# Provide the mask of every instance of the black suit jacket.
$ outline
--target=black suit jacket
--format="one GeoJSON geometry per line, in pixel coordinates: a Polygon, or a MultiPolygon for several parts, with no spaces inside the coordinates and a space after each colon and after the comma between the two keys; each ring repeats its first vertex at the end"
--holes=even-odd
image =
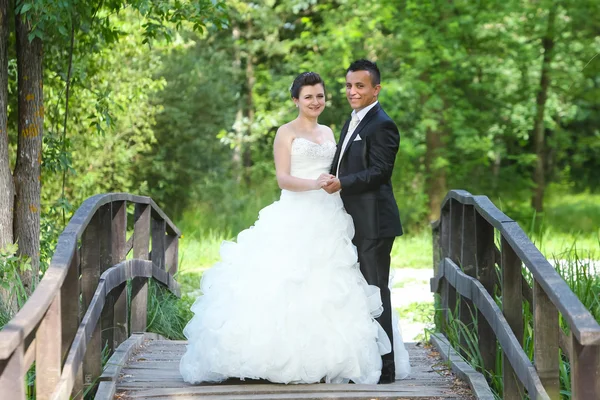
{"type": "Polygon", "coordinates": [[[364,117],[354,131],[343,154],[341,154],[341,148],[348,130],[350,119],[344,125],[333,161],[330,173],[335,175],[340,156],[341,160],[338,177],[342,186],[341,195],[346,210],[353,218],[356,230],[355,237],[359,239],[371,239],[400,236],[403,232],[397,206],[392,189],[391,178],[400,138],[397,126],[381,107],[378,103],[364,117]]]}

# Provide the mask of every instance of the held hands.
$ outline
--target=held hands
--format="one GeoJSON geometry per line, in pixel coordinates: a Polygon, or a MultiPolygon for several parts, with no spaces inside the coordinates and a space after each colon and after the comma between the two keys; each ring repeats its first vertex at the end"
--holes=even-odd
{"type": "Polygon", "coordinates": [[[324,173],[319,176],[320,177],[316,180],[317,186],[317,188],[324,188],[331,180],[335,178],[333,175],[324,173]]]}
{"type": "Polygon", "coordinates": [[[331,194],[336,192],[340,190],[341,186],[339,180],[334,176],[330,174],[321,174],[317,181],[318,186],[324,190],[331,194]]]}

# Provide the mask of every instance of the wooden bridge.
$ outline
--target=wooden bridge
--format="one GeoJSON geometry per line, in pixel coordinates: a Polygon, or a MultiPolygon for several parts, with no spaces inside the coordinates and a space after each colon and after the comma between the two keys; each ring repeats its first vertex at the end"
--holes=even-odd
{"type": "Polygon", "coordinates": [[[497,359],[503,358],[503,399],[557,399],[559,395],[559,353],[570,360],[572,398],[578,400],[600,399],[600,326],[514,221],[501,212],[484,196],[475,196],[463,191],[451,191],[444,201],[440,220],[433,225],[434,250],[432,290],[438,293],[444,316],[439,322],[440,333],[432,336],[433,348],[408,343],[413,372],[409,378],[390,385],[280,385],[262,381],[232,380],[217,384],[191,386],[184,383],[179,375],[178,364],[186,342],[165,340],[155,334],[145,333],[148,283],[150,277],[179,296],[179,286],[172,277],[177,271],[179,230],[150,198],[124,194],[97,195],[85,201],[77,211],[60,237],[50,266],[35,291],[15,317],[0,332],[0,399],[26,399],[25,378],[30,369],[35,369],[35,399],[48,399],[89,398],[94,391],[97,399],[115,398],[298,399],[447,399],[494,398],[482,375],[467,365],[449,345],[443,334],[455,314],[462,324],[478,333],[480,353],[486,368],[494,371],[497,359]],[[523,349],[523,304],[530,307],[534,323],[534,361],[530,361],[523,349]],[[559,312],[569,328],[569,335],[564,334],[559,325],[559,312]],[[111,355],[103,370],[102,351],[105,345],[111,355]],[[496,296],[502,299],[501,310],[495,300],[496,296]]]}

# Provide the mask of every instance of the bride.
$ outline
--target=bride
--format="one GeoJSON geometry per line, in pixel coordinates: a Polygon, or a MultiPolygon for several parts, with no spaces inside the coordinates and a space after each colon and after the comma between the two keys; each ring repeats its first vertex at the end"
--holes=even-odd
{"type": "MultiPolygon", "coordinates": [[[[236,242],[224,242],[221,247],[221,261],[205,272],[201,282],[202,294],[191,307],[195,315],[184,330],[188,343],[186,352],[180,362],[180,371],[185,381],[192,383],[222,381],[231,377],[267,380],[280,383],[341,383],[350,381],[366,384],[377,384],[381,373],[382,355],[390,352],[393,346],[385,332],[375,320],[382,312],[379,288],[367,284],[359,269],[356,249],[352,242],[354,227],[352,219],[345,211],[339,193],[329,194],[321,189],[332,176],[328,174],[336,148],[334,135],[329,127],[318,124],[317,120],[326,105],[324,83],[318,74],[310,72],[298,75],[291,88],[291,94],[299,113],[296,119],[280,127],[273,142],[277,180],[282,191],[279,200],[261,210],[255,225],[239,233],[236,242]]],[[[407,354],[399,330],[394,332],[394,347],[397,379],[405,378],[410,371],[407,354]]]]}

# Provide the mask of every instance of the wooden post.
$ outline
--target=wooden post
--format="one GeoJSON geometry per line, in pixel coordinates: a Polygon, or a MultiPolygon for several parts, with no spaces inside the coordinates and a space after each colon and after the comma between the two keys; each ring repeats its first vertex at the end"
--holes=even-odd
{"type": "MultiPolygon", "coordinates": [[[[462,234],[463,232],[463,215],[464,207],[459,201],[452,199],[450,201],[450,229],[449,258],[460,268],[462,268],[461,252],[463,240],[462,234]]],[[[462,312],[468,313],[464,304],[464,299],[458,296],[455,288],[450,287],[449,292],[454,294],[455,300],[455,304],[449,303],[451,313],[452,312],[456,312],[455,319],[459,320],[464,323],[468,323],[461,313],[462,312]]],[[[459,330],[458,335],[459,342],[461,347],[465,345],[466,341],[463,334],[459,330]]],[[[459,352],[465,357],[465,352],[460,349],[459,352]]]]}
{"type": "Polygon", "coordinates": [[[441,236],[440,232],[441,224],[438,224],[438,226],[432,229],[432,237],[433,259],[433,264],[434,276],[437,276],[439,272],[439,268],[440,260],[442,259],[441,252],[440,236],[441,236]]]}
{"type": "MultiPolygon", "coordinates": [[[[136,204],[134,214],[133,252],[133,259],[149,260],[151,206],[142,204],[136,204]]],[[[147,304],[148,282],[148,278],[134,278],[132,281],[131,306],[131,333],[138,333],[145,332],[147,319],[147,304]]]]}
{"type": "Polygon", "coordinates": [[[45,400],[50,399],[55,387],[60,379],[62,363],[62,354],[61,343],[62,339],[61,328],[61,297],[58,293],[54,298],[40,324],[36,334],[36,352],[36,375],[35,379],[36,383],[36,399],[41,400],[45,400]]]}
{"type": "Polygon", "coordinates": [[[81,291],[79,278],[80,272],[80,257],[78,249],[75,248],[72,260],[69,267],[68,271],[60,291],[61,300],[62,340],[62,350],[61,354],[63,361],[66,357],[76,333],[80,322],[80,302],[79,300],[81,291]]]}
{"type": "MultiPolygon", "coordinates": [[[[494,285],[496,281],[494,232],[494,228],[477,212],[475,212],[475,230],[476,252],[476,261],[477,275],[478,279],[490,295],[494,298],[494,285]]],[[[478,310],[478,329],[479,347],[482,357],[485,369],[489,371],[494,371],[495,369],[497,346],[495,335],[490,325],[483,315],[478,310]]]]}
{"type": "MultiPolygon", "coordinates": [[[[80,274],[80,268],[81,260],[79,250],[76,248],[68,271],[60,291],[61,299],[62,338],[62,359],[65,360],[75,336],[81,320],[80,303],[79,298],[81,293],[80,274]]],[[[78,372],[75,378],[74,387],[71,399],[76,400],[83,399],[83,368],[81,363],[78,367],[78,372]]]]}
{"type": "MultiPolygon", "coordinates": [[[[476,279],[476,261],[475,218],[475,210],[473,205],[463,205],[462,209],[461,228],[461,234],[460,259],[463,272],[467,275],[476,279]]],[[[460,320],[470,331],[474,329],[474,323],[473,318],[476,313],[475,307],[470,299],[461,297],[460,306],[460,320]]],[[[461,335],[461,345],[463,349],[469,348],[466,335],[461,335]]]]}
{"type": "MultiPolygon", "coordinates": [[[[90,221],[82,236],[81,255],[81,263],[83,312],[85,313],[92,299],[99,281],[100,273],[100,245],[99,241],[101,225],[100,222],[100,216],[97,211],[90,221]]],[[[101,357],[102,347],[101,324],[98,323],[87,346],[83,363],[83,372],[84,388],[91,386],[101,374],[101,357]]]]}
{"type": "Polygon", "coordinates": [[[159,217],[152,216],[152,248],[151,259],[153,264],[159,268],[165,270],[165,260],[166,238],[166,222],[159,217]]]}
{"type": "MultiPolygon", "coordinates": [[[[99,253],[101,274],[112,266],[112,202],[100,207],[98,211],[101,227],[99,233],[99,243],[100,249],[99,253]]],[[[107,293],[107,295],[101,317],[102,345],[108,347],[109,354],[112,354],[114,350],[114,298],[107,293]]]]}
{"type": "Polygon", "coordinates": [[[172,234],[168,234],[166,238],[166,256],[165,254],[166,269],[170,274],[175,275],[178,270],[178,244],[179,240],[178,236],[172,234]]]}
{"type": "MultiPolygon", "coordinates": [[[[449,213],[448,217],[449,227],[449,240],[448,257],[456,264],[460,267],[460,255],[462,239],[462,218],[463,206],[456,200],[450,198],[449,205],[449,213]]],[[[461,300],[456,291],[456,289],[448,283],[448,308],[450,313],[456,313],[454,316],[455,319],[460,319],[460,311],[458,307],[461,300]]]]}
{"type": "MultiPolygon", "coordinates": [[[[449,256],[450,250],[450,211],[448,205],[447,207],[442,208],[440,217],[441,235],[440,239],[442,260],[449,256]]],[[[456,300],[456,294],[455,289],[451,294],[451,288],[447,281],[444,277],[441,284],[440,294],[444,319],[444,324],[446,324],[452,311],[450,308],[450,304],[455,304],[456,300]]],[[[442,332],[446,332],[446,327],[445,325],[439,328],[442,332]]]]}
{"type": "MultiPolygon", "coordinates": [[[[441,218],[436,225],[432,225],[432,237],[433,259],[433,276],[436,277],[440,274],[440,262],[442,258],[441,251],[441,218]]],[[[438,286],[438,290],[434,296],[434,322],[438,330],[445,333],[445,315],[442,304],[440,286],[438,286]]]]}
{"type": "Polygon", "coordinates": [[[572,400],[577,400],[600,399],[600,346],[596,345],[583,346],[572,332],[571,334],[571,378],[572,400]]]}
{"type": "MultiPolygon", "coordinates": [[[[112,228],[111,265],[113,266],[123,261],[125,257],[124,250],[126,242],[127,218],[126,201],[119,201],[112,204],[112,228]]],[[[125,282],[114,289],[110,295],[113,300],[114,306],[114,318],[113,322],[114,330],[114,349],[128,338],[128,308],[126,282],[125,282]]]]}
{"type": "Polygon", "coordinates": [[[463,238],[462,239],[463,227],[463,216],[464,206],[456,200],[452,199],[450,201],[450,244],[449,242],[450,251],[449,256],[455,264],[461,267],[462,265],[461,255],[463,238]]]}
{"type": "Polygon", "coordinates": [[[80,366],[76,375],[75,376],[73,388],[71,394],[71,399],[69,400],[83,400],[84,398],[83,393],[84,395],[84,389],[83,368],[80,366]]]}
{"type": "Polygon", "coordinates": [[[24,354],[23,341],[16,348],[12,355],[6,360],[0,360],[0,390],[3,398],[14,400],[26,400],[25,389],[25,383],[22,377],[25,375],[26,371],[24,364],[24,354]]]}
{"type": "Polygon", "coordinates": [[[551,399],[560,400],[559,343],[559,325],[558,312],[556,308],[538,283],[534,280],[533,291],[534,342],[534,363],[542,384],[551,399]]]}
{"type": "MultiPolygon", "coordinates": [[[[501,241],[502,291],[502,303],[503,313],[514,334],[521,345],[523,342],[523,329],[522,282],[522,263],[514,251],[503,236],[501,241]]],[[[523,387],[518,380],[512,367],[509,362],[508,358],[504,354],[503,359],[503,388],[504,400],[522,400],[524,393],[523,387]]],[[[510,222],[511,225],[516,222],[510,222]]]]}

